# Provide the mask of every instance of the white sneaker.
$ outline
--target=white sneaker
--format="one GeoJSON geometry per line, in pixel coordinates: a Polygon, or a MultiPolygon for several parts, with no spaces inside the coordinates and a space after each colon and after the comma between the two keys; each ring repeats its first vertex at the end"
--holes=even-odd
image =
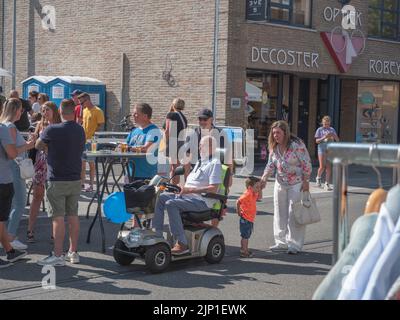
{"type": "MultiPolygon", "coordinates": [[[[29,247],[18,240],[16,239],[11,242],[10,241],[10,245],[14,248],[13,249],[21,250],[25,250],[29,247]]],[[[0,244],[0,249],[4,248],[3,247],[1,243],[0,244]]]]}
{"type": "Polygon", "coordinates": [[[289,247],[287,251],[288,254],[298,254],[299,251],[296,249],[292,247],[289,247]]]}
{"type": "Polygon", "coordinates": [[[288,248],[286,244],[276,244],[268,248],[272,251],[275,252],[280,252],[288,250],[288,248]]]}
{"type": "Polygon", "coordinates": [[[29,247],[25,244],[24,244],[17,239],[14,239],[10,244],[14,249],[21,250],[25,250],[29,247]]]}
{"type": "Polygon", "coordinates": [[[321,180],[321,178],[317,176],[316,179],[316,186],[318,187],[322,187],[321,180]]]}
{"type": "Polygon", "coordinates": [[[65,257],[65,261],[67,261],[71,263],[72,264],[79,264],[80,262],[80,257],[78,253],[76,252],[72,252],[68,251],[67,255],[65,257]]]}
{"type": "Polygon", "coordinates": [[[324,189],[327,191],[332,191],[333,189],[330,185],[329,183],[325,183],[325,185],[324,189]]]}
{"type": "Polygon", "coordinates": [[[43,259],[38,261],[37,264],[43,266],[47,265],[56,266],[65,266],[65,260],[64,255],[58,257],[54,255],[54,252],[52,252],[49,256],[43,259]]]}

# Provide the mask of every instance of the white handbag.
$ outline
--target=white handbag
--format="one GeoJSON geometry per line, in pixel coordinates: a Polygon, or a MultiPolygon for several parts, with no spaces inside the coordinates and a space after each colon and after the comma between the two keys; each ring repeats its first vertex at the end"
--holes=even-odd
{"type": "Polygon", "coordinates": [[[301,200],[293,204],[293,211],[296,223],[300,225],[305,225],[319,222],[321,219],[320,214],[318,210],[314,199],[311,198],[310,192],[306,191],[307,192],[302,192],[302,196],[301,200]]]}
{"type": "Polygon", "coordinates": [[[18,165],[20,169],[20,175],[22,179],[29,179],[33,177],[35,173],[35,171],[33,163],[31,159],[30,158],[26,158],[21,160],[15,159],[15,161],[18,165]]]}

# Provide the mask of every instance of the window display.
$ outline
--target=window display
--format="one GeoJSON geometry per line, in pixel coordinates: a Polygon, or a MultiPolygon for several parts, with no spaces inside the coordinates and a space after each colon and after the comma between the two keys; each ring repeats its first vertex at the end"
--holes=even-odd
{"type": "Polygon", "coordinates": [[[397,140],[398,120],[399,96],[399,83],[393,82],[371,81],[359,81],[358,88],[357,121],[356,142],[395,144],[397,140]]]}

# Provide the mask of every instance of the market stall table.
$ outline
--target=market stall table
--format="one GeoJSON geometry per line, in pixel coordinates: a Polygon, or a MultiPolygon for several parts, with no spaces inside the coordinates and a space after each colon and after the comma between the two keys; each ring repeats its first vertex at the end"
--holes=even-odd
{"type": "MultiPolygon", "coordinates": [[[[107,150],[102,151],[92,152],[85,152],[84,156],[87,161],[92,160],[95,162],[96,178],[96,192],[92,200],[95,198],[97,199],[97,206],[96,213],[90,226],[87,237],[87,243],[90,243],[91,232],[97,218],[99,219],[102,239],[102,252],[105,253],[105,235],[103,223],[102,219],[102,215],[101,206],[106,188],[107,182],[112,168],[115,163],[124,163],[128,166],[129,161],[139,158],[142,158],[153,155],[150,153],[140,153],[128,152],[124,153],[107,150]],[[103,165],[103,169],[100,178],[99,165],[100,161],[103,165]]],[[[133,179],[135,172],[135,168],[133,168],[132,177],[133,179]]]]}

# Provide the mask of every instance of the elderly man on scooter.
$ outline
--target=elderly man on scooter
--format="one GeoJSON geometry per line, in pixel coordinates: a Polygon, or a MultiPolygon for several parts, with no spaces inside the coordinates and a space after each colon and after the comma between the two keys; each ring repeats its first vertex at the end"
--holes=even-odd
{"type": "Polygon", "coordinates": [[[187,178],[185,185],[181,189],[180,194],[170,193],[162,193],[159,197],[155,209],[155,215],[153,221],[153,227],[158,235],[162,237],[164,221],[164,209],[168,213],[170,228],[176,242],[170,253],[174,255],[182,255],[189,252],[188,243],[185,234],[180,213],[188,211],[193,212],[202,212],[210,209],[218,200],[203,197],[201,193],[216,193],[219,185],[221,184],[221,171],[222,169],[220,161],[215,157],[217,142],[212,136],[205,136],[200,141],[199,149],[201,157],[197,162],[194,168],[187,178]]]}

